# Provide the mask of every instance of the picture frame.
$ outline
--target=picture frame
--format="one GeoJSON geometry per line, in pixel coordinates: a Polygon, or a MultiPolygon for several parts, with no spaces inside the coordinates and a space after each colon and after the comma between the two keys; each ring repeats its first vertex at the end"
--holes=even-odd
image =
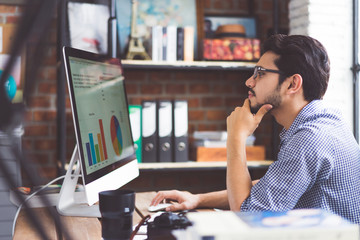
{"type": "MultiPolygon", "coordinates": [[[[155,0],[151,1],[145,0],[137,0],[138,4],[137,13],[137,31],[142,41],[147,52],[150,53],[151,37],[151,27],[158,25],[166,26],[171,25],[175,25],[179,27],[192,26],[194,27],[194,57],[197,58],[198,35],[197,14],[197,2],[202,0],[155,0]]],[[[122,0],[120,5],[120,1],[116,1],[116,14],[118,25],[118,33],[120,53],[121,58],[125,58],[130,39],[131,29],[132,7],[132,0],[122,0]]]]}
{"type": "Polygon", "coordinates": [[[108,53],[108,21],[110,16],[109,5],[108,1],[102,0],[69,0],[67,3],[68,33],[70,45],[71,47],[104,55],[108,53]]]}

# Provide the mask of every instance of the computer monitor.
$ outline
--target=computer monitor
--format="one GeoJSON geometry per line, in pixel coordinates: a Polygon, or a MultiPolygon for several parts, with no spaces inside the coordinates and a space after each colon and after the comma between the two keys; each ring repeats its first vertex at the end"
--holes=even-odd
{"type": "Polygon", "coordinates": [[[76,144],[60,193],[60,198],[57,207],[60,214],[70,216],[77,216],[100,217],[100,212],[97,205],[92,205],[98,201],[98,195],[101,191],[117,189],[137,177],[139,173],[131,131],[127,98],[125,89],[123,72],[120,59],[110,58],[103,55],[96,54],[64,46],[63,51],[71,105],[76,138],[76,144]],[[81,176],[84,191],[76,192],[79,176],[81,176]]]}

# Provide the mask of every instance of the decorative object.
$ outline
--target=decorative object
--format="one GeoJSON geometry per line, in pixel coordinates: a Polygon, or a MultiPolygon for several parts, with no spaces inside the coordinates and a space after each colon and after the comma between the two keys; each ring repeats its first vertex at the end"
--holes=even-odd
{"type": "Polygon", "coordinates": [[[257,61],[260,57],[260,42],[258,39],[246,38],[240,38],[238,39],[204,39],[203,44],[204,42],[203,56],[204,60],[217,60],[238,61],[257,61]]]}
{"type": "Polygon", "coordinates": [[[137,18],[137,13],[138,3],[136,0],[132,0],[132,8],[131,29],[131,34],[130,39],[129,48],[126,59],[133,59],[138,56],[139,57],[145,60],[150,60],[150,58],[148,54],[147,54],[143,45],[142,40],[139,36],[137,29],[137,22],[136,24],[137,18]]]}
{"type": "Polygon", "coordinates": [[[252,38],[256,38],[257,36],[257,31],[256,20],[254,17],[250,17],[222,16],[205,16],[204,19],[204,25],[205,37],[208,38],[213,38],[218,27],[224,25],[242,25],[245,29],[245,36],[243,37],[252,38]]]}
{"type": "Polygon", "coordinates": [[[255,61],[259,59],[260,55],[260,40],[256,39],[256,23],[255,18],[249,17],[236,17],[214,16],[205,16],[204,19],[203,47],[202,51],[204,60],[216,60],[239,61],[255,61]]]}

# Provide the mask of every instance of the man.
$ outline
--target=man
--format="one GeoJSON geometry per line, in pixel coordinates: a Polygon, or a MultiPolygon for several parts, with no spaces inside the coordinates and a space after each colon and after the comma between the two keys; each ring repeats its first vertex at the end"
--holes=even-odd
{"type": "Polygon", "coordinates": [[[249,89],[248,97],[242,107],[237,107],[227,119],[227,189],[223,191],[200,194],[192,194],[188,192],[172,191],[160,191],[154,198],[151,205],[156,205],[165,199],[172,199],[179,202],[165,209],[169,211],[190,209],[202,207],[214,207],[228,209],[235,211],[282,211],[299,208],[322,208],[335,213],[355,223],[360,223],[360,149],[351,131],[345,123],[340,113],[330,108],[325,107],[322,98],[327,88],[330,70],[329,60],[326,51],[320,42],[310,37],[297,35],[290,36],[282,35],[273,35],[264,44],[264,53],[256,65],[253,76],[246,81],[246,85],[249,89]],[[280,135],[280,149],[277,160],[269,168],[266,174],[259,180],[252,182],[246,164],[246,138],[253,133],[267,112],[273,115],[278,123],[284,127],[280,135]]]}

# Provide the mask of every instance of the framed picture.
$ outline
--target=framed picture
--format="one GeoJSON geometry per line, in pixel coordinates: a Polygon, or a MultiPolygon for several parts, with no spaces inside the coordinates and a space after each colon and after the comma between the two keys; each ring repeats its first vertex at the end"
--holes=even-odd
{"type": "Polygon", "coordinates": [[[227,16],[204,16],[204,29],[205,33],[204,37],[207,38],[212,38],[217,28],[222,25],[233,24],[240,24],[244,26],[246,31],[246,36],[244,37],[251,38],[256,38],[257,36],[257,32],[256,19],[253,17],[249,17],[227,16]]]}
{"type": "MultiPolygon", "coordinates": [[[[196,59],[197,49],[197,25],[196,0],[154,0],[150,1],[146,0],[136,0],[136,27],[138,36],[142,41],[147,52],[150,53],[152,27],[157,25],[164,26],[169,26],[173,25],[178,27],[193,26],[195,39],[194,40],[194,56],[196,59]]],[[[132,7],[132,0],[123,0],[121,1],[116,1],[116,15],[118,23],[118,31],[120,46],[121,57],[126,57],[131,31],[132,7]]]]}
{"type": "Polygon", "coordinates": [[[108,22],[110,15],[109,7],[107,1],[101,0],[94,0],[96,1],[86,0],[81,1],[79,0],[72,1],[68,1],[67,5],[67,9],[69,28],[70,45],[72,47],[100,54],[107,54],[108,50],[108,22]]]}

